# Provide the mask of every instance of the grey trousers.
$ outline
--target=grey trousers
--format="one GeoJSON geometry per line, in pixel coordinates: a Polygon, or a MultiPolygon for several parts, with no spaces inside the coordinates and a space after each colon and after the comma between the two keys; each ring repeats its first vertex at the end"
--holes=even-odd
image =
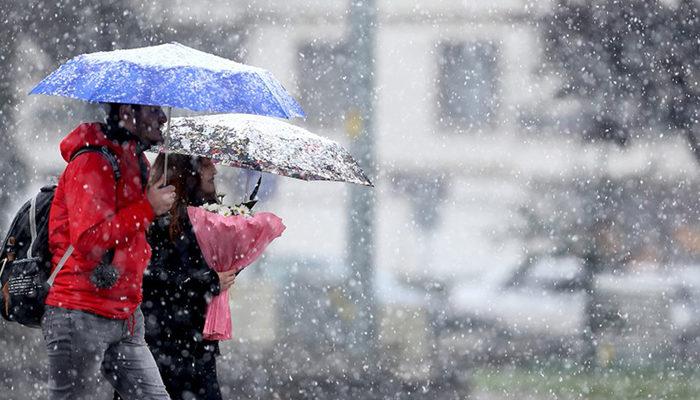
{"type": "Polygon", "coordinates": [[[99,390],[101,384],[98,373],[103,376],[125,400],[148,399],[169,399],[156,364],[144,338],[144,318],[139,308],[128,320],[113,320],[82,311],[47,306],[42,322],[42,327],[49,359],[49,399],[54,400],[92,399],[99,390]]]}

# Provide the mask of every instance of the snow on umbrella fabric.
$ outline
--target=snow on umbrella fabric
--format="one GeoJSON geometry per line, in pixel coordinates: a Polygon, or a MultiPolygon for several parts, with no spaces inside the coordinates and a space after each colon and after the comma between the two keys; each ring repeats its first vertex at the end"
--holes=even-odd
{"type": "Polygon", "coordinates": [[[187,47],[178,43],[171,43],[156,46],[85,54],[75,57],[62,65],[37,85],[30,93],[63,96],[93,102],[153,105],[181,108],[198,111],[246,113],[288,118],[305,116],[301,107],[276,79],[267,70],[246,65],[187,47]]]}
{"type": "Polygon", "coordinates": [[[166,150],[170,152],[211,158],[215,162],[219,164],[259,171],[306,180],[324,180],[348,182],[369,186],[373,186],[357,163],[346,149],[336,142],[316,135],[304,129],[274,118],[242,114],[219,115],[175,118],[171,122],[170,140],[166,150]]]}
{"type": "MultiPolygon", "coordinates": [[[[217,272],[232,270],[238,272],[256,260],[273,240],[280,236],[286,228],[279,217],[271,213],[262,212],[249,216],[238,215],[232,216],[224,216],[204,209],[200,207],[188,207],[188,215],[192,223],[197,240],[207,264],[217,272]]],[[[214,340],[225,340],[230,339],[232,334],[231,315],[228,299],[228,290],[224,290],[218,295],[213,297],[207,309],[203,334],[205,339],[214,340]]]]}

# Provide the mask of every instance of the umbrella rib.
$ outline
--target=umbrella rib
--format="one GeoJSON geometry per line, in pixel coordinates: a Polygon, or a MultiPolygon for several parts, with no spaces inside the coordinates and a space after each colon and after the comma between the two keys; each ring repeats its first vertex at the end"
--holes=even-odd
{"type": "MultiPolygon", "coordinates": [[[[279,104],[286,104],[286,102],[282,101],[277,94],[275,90],[273,90],[273,89],[268,82],[267,75],[268,74],[264,73],[259,76],[266,76],[264,77],[266,78],[262,79],[263,82],[266,87],[275,98],[279,104]]],[[[292,117],[288,111],[287,113],[286,107],[280,107],[286,118],[288,119],[292,117]]]]}

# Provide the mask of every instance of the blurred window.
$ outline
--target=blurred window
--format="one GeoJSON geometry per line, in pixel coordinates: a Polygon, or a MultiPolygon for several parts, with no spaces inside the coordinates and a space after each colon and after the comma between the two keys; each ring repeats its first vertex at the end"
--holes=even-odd
{"type": "Polygon", "coordinates": [[[490,42],[461,42],[455,43],[450,42],[439,45],[438,74],[438,93],[439,123],[442,127],[460,130],[477,129],[495,125],[498,100],[498,85],[497,46],[490,42]]]}
{"type": "Polygon", "coordinates": [[[298,53],[298,73],[301,99],[301,104],[307,116],[306,120],[310,125],[318,127],[336,127],[342,124],[349,105],[349,100],[348,61],[346,47],[343,43],[326,43],[314,41],[300,46],[298,53]]]}

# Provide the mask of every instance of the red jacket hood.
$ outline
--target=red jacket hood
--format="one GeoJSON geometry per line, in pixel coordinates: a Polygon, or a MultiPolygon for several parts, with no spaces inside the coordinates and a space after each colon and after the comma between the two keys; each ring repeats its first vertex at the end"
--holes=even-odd
{"type": "Polygon", "coordinates": [[[86,146],[105,146],[111,149],[116,155],[122,152],[121,146],[108,138],[103,131],[103,124],[94,122],[92,123],[83,123],[79,125],[61,141],[60,146],[61,155],[66,162],[69,162],[73,154],[79,149],[86,146]]]}

